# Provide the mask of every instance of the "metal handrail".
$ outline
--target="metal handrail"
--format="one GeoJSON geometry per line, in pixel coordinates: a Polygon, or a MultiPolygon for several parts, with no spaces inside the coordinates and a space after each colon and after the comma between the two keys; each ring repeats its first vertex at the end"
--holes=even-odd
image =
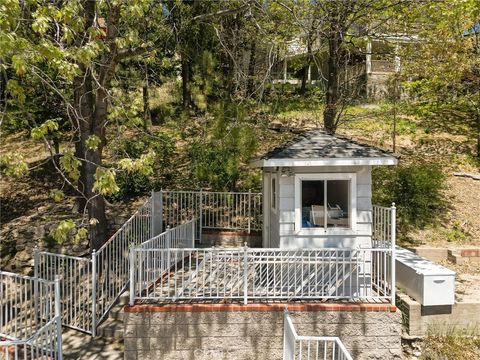
{"type": "Polygon", "coordinates": [[[62,359],[62,342],[60,296],[60,281],[57,275],[53,281],[1,271],[0,272],[0,308],[5,310],[0,311],[0,336],[7,340],[0,340],[0,357],[15,360],[22,358],[26,358],[29,353],[34,354],[38,358],[62,359]]]}
{"type": "Polygon", "coordinates": [[[287,309],[285,309],[284,316],[284,335],[283,360],[308,360],[312,359],[319,360],[353,360],[349,352],[339,337],[317,336],[299,336],[296,331],[287,309]],[[303,352],[303,343],[306,343],[307,352],[303,352]],[[332,342],[334,345],[329,347],[332,342]],[[314,350],[310,351],[310,349],[316,349],[314,350]]]}

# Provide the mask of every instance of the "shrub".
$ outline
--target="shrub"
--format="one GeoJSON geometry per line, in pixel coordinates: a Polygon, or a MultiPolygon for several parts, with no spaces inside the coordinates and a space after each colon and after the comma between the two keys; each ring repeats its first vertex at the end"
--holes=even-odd
{"type": "Polygon", "coordinates": [[[413,226],[421,228],[430,223],[440,216],[445,206],[445,202],[443,194],[443,190],[445,186],[445,177],[439,165],[426,163],[418,165],[400,166],[396,168],[377,168],[373,173],[373,202],[387,205],[393,202],[397,204],[400,230],[405,230],[405,227],[413,226]]]}
{"type": "Polygon", "coordinates": [[[115,157],[119,159],[127,156],[133,159],[137,159],[152,150],[155,152],[155,156],[153,166],[153,173],[149,175],[138,173],[119,172],[116,178],[116,182],[120,189],[117,193],[109,198],[117,201],[141,195],[146,195],[152,190],[170,186],[169,182],[173,176],[172,173],[178,170],[173,165],[175,161],[175,138],[171,135],[161,132],[153,134],[138,135],[134,137],[121,140],[113,145],[115,157]]]}

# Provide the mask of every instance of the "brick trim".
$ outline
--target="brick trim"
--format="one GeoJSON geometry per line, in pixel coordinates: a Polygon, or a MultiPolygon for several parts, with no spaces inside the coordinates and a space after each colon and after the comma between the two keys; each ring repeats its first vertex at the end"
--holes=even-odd
{"type": "Polygon", "coordinates": [[[394,312],[398,309],[395,305],[388,304],[358,303],[276,303],[272,304],[249,304],[245,305],[237,304],[174,304],[156,305],[150,304],[139,304],[131,306],[126,305],[123,310],[130,313],[147,312],[236,312],[257,311],[261,312],[276,311],[283,311],[287,305],[289,311],[340,311],[363,312],[394,312]]]}

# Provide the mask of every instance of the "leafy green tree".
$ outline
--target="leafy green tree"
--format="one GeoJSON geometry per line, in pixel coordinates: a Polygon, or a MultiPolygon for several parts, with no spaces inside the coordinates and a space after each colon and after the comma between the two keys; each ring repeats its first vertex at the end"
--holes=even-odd
{"type": "Polygon", "coordinates": [[[438,123],[446,119],[469,125],[477,141],[476,157],[480,157],[480,0],[467,0],[466,1],[444,2],[435,1],[420,3],[408,13],[410,23],[416,24],[415,29],[418,39],[413,45],[404,48],[402,65],[403,85],[406,89],[413,106],[424,114],[430,114],[430,120],[433,124],[438,123]]]}
{"type": "MultiPolygon", "coordinates": [[[[92,248],[99,248],[107,238],[107,227],[104,196],[117,192],[114,169],[102,165],[103,151],[106,144],[112,93],[112,83],[119,65],[123,61],[154,51],[168,34],[161,3],[143,0],[133,1],[90,1],[81,2],[75,1],[51,2],[25,2],[9,1],[3,2],[0,21],[0,39],[1,45],[0,56],[5,73],[15,72],[15,76],[8,78],[6,86],[9,96],[25,104],[29,79],[34,78],[60,98],[70,123],[72,144],[75,150],[65,150],[55,168],[77,192],[81,210],[87,213],[90,239],[92,248]],[[138,22],[141,17],[145,31],[138,32],[138,22]]],[[[56,119],[48,119],[33,129],[32,134],[35,138],[42,139],[48,147],[52,148],[51,138],[61,130],[56,119]]],[[[148,166],[148,161],[144,159],[134,166],[128,162],[118,162],[119,166],[130,172],[148,166]]]]}
{"type": "Polygon", "coordinates": [[[315,59],[314,52],[320,53],[325,58],[326,66],[326,77],[325,107],[323,113],[324,130],[331,135],[335,133],[344,112],[346,106],[350,100],[349,83],[342,80],[346,66],[352,62],[354,54],[359,52],[365,37],[369,34],[384,30],[392,23],[398,25],[396,21],[400,19],[404,10],[413,2],[406,0],[339,0],[295,1],[280,1],[284,6],[289,9],[293,16],[293,20],[307,39],[307,50],[309,62],[315,59]],[[315,42],[319,42],[316,49],[312,48],[315,42]]]}

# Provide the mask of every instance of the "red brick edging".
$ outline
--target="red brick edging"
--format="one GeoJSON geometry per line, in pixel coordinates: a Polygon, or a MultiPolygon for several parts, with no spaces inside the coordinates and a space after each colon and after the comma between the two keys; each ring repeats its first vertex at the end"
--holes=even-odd
{"type": "Polygon", "coordinates": [[[237,304],[167,304],[163,305],[141,304],[130,306],[126,305],[123,311],[132,313],[141,312],[216,312],[214,311],[224,312],[267,311],[283,311],[287,305],[289,311],[341,311],[364,312],[394,312],[397,310],[396,306],[389,304],[352,303],[304,303],[300,304],[292,303],[275,303],[273,304],[249,304],[245,305],[237,304]]]}

